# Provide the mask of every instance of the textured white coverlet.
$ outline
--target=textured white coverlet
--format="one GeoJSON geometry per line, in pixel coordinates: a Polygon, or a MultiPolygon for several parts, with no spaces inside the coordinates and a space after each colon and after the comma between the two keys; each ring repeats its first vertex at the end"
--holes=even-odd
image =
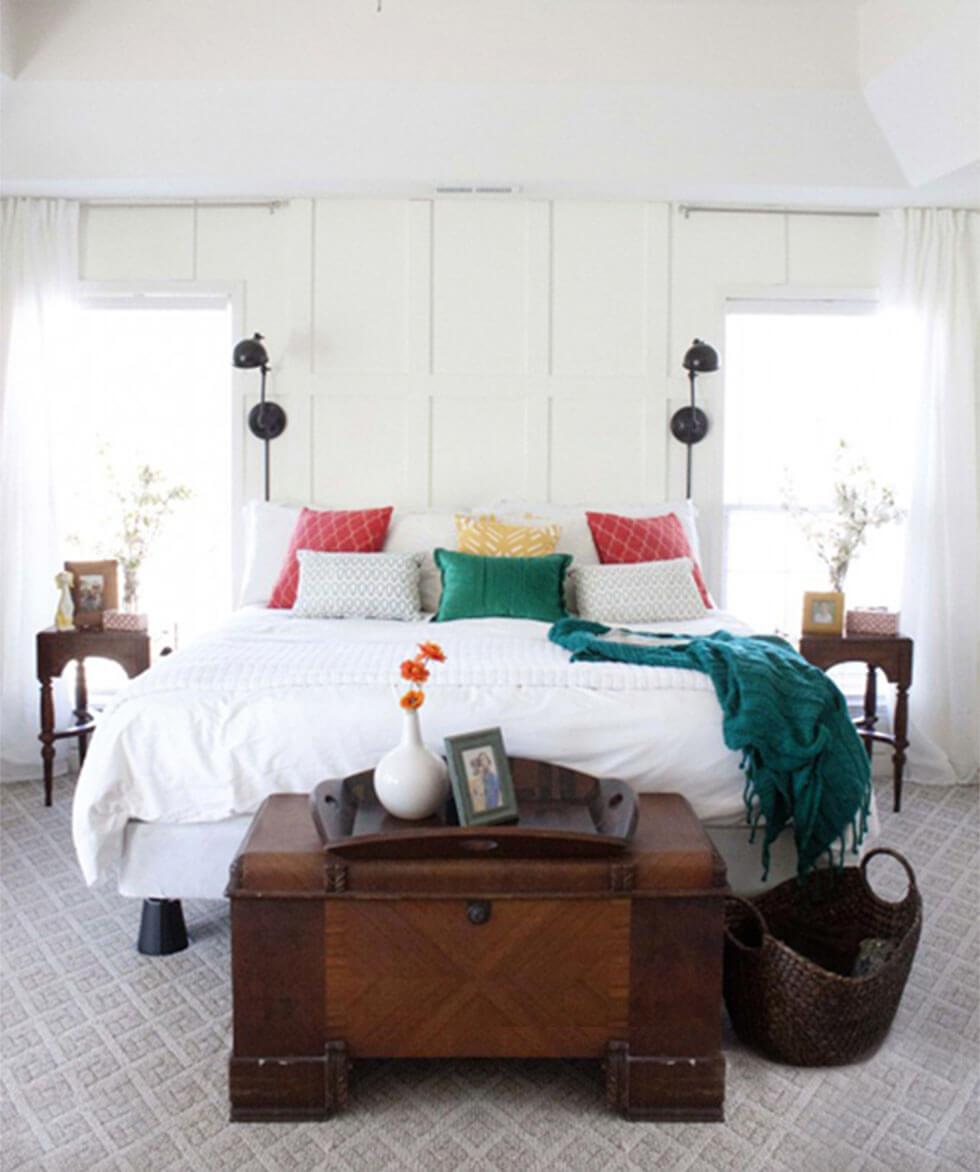
{"type": "MultiPolygon", "coordinates": [[[[124,688],[103,715],[78,782],[73,811],[73,840],[87,882],[105,877],[119,860],[126,821],[206,822],[253,812],[270,792],[307,792],[320,780],[369,768],[400,736],[398,665],[421,639],[436,639],[446,651],[447,662],[434,668],[422,717],[423,735],[436,750],[445,736],[500,725],[511,754],[551,760],[594,774],[623,778],[641,792],[680,790],[703,820],[738,822],[744,816],[739,755],[723,746],[720,709],[708,676],[695,671],[604,663],[570,663],[568,653],[547,641],[548,623],[488,618],[439,624],[386,621],[297,619],[288,612],[247,607],[207,637],[159,662],[124,688]]],[[[724,612],[714,611],[700,620],[648,625],[646,629],[707,633],[722,628],[745,634],[749,628],[724,612]]]]}

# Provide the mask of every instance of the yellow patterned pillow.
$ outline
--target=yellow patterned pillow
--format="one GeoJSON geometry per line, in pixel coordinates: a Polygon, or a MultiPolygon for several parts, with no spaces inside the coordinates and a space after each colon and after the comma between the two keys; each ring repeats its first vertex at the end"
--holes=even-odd
{"type": "Polygon", "coordinates": [[[455,520],[457,535],[457,551],[465,553],[486,556],[515,557],[533,557],[554,554],[562,528],[557,523],[537,526],[508,524],[497,520],[494,515],[481,515],[473,516],[457,514],[455,520]]]}

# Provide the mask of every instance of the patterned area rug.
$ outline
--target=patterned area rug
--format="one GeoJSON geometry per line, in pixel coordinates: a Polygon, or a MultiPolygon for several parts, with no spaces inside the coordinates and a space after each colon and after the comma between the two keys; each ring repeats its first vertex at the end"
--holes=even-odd
{"type": "Polygon", "coordinates": [[[829,1172],[924,1172],[978,1168],[978,892],[980,845],[977,790],[909,787],[901,816],[890,815],[887,790],[880,790],[884,842],[906,853],[917,870],[925,902],[925,932],[895,1027],[880,1052],[861,1066],[807,1071],[770,1065],[727,1037],[728,1085],[725,1125],[629,1124],[606,1113],[597,1066],[589,1063],[377,1062],[356,1067],[351,1110],[331,1123],[294,1125],[230,1125],[227,1121],[226,1060],[230,1043],[229,930],[223,903],[198,903],[185,906],[194,946],[173,958],[149,959],[135,953],[139,904],[83,886],[69,841],[70,783],[62,782],[53,809],[43,809],[40,783],[2,787],[2,811],[2,1098],[0,1168],[16,1169],[271,1170],[329,1168],[338,1172],[380,1172],[385,1169],[596,1172],[609,1169],[829,1172]]]}

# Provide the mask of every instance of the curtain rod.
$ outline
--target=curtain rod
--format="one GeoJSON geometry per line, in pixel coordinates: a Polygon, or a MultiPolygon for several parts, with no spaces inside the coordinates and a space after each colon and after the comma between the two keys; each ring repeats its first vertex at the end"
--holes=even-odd
{"type": "Polygon", "coordinates": [[[879,210],[799,208],[774,207],[752,207],[679,204],[677,209],[686,218],[695,213],[743,214],[748,215],[777,214],[791,216],[826,216],[868,218],[878,218],[880,214],[879,210]]]}
{"type": "Polygon", "coordinates": [[[88,206],[105,206],[151,208],[180,207],[224,208],[244,208],[253,207],[268,208],[271,212],[288,205],[289,199],[196,199],[192,198],[176,199],[91,198],[79,201],[88,206]]]}

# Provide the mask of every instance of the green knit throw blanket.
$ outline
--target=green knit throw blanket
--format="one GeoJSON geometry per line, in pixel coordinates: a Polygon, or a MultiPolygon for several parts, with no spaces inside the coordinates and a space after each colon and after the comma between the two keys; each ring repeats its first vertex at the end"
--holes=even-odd
{"type": "Polygon", "coordinates": [[[753,841],[759,823],[765,824],[762,850],[763,878],[768,874],[771,842],[792,822],[798,857],[798,873],[802,878],[824,856],[843,866],[846,830],[852,829],[854,854],[866,832],[871,797],[870,762],[848,712],[843,694],[823,672],[807,663],[793,648],[777,637],[742,637],[721,630],[707,636],[662,635],[615,629],[581,619],[565,618],[552,625],[549,639],[572,652],[572,660],[601,660],[692,669],[709,674],[722,709],[724,742],[731,749],[741,751],[745,781],[744,798],[753,841]]]}

